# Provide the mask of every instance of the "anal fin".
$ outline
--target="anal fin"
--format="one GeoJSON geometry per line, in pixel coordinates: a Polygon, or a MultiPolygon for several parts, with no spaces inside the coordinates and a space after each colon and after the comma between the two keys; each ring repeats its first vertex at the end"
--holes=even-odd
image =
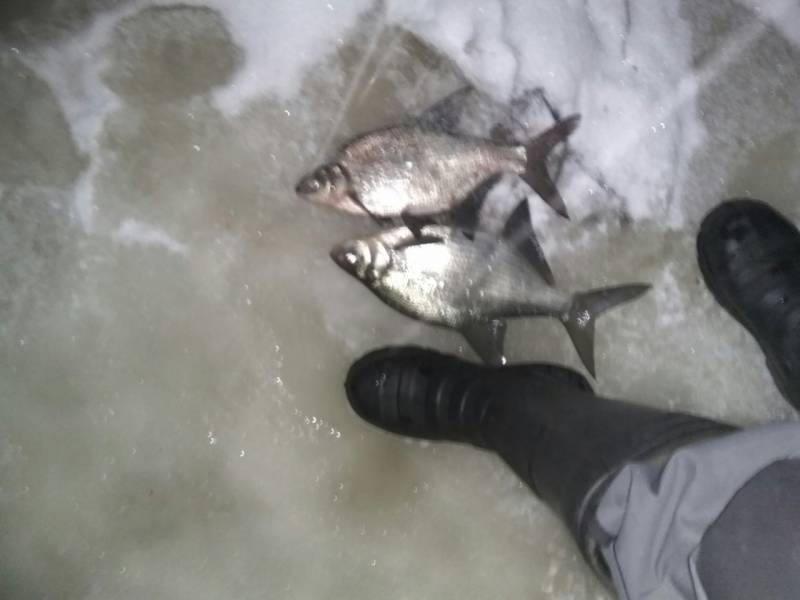
{"type": "Polygon", "coordinates": [[[493,365],[505,365],[504,344],[507,326],[505,319],[495,319],[488,321],[478,321],[468,324],[461,328],[461,333],[476,353],[485,363],[493,365]]]}
{"type": "Polygon", "coordinates": [[[385,227],[385,221],[378,217],[367,208],[367,207],[355,193],[350,193],[349,198],[374,222],[380,227],[385,227]]]}

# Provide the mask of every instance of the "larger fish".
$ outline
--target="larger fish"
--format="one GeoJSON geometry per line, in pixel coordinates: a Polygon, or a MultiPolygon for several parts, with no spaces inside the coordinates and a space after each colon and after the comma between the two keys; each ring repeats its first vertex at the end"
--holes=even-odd
{"type": "Polygon", "coordinates": [[[363,283],[386,304],[411,317],[460,331],[481,358],[490,363],[505,364],[503,348],[507,317],[548,316],[559,319],[563,323],[588,371],[594,376],[594,325],[599,315],[616,306],[640,296],[651,287],[646,284],[634,284],[597,290],[571,295],[550,287],[506,239],[499,240],[480,233],[468,237],[457,228],[430,224],[422,229],[420,238],[404,227],[384,231],[372,237],[342,243],[331,250],[331,256],[338,265],[363,283]]]}
{"type": "MultiPolygon", "coordinates": [[[[580,120],[576,114],[560,122],[525,145],[502,143],[480,138],[461,135],[452,132],[453,121],[441,126],[441,120],[424,119],[367,133],[354,139],[342,147],[332,161],[302,178],[296,187],[297,194],[311,201],[331,206],[344,212],[369,215],[375,218],[402,217],[411,227],[414,218],[447,212],[468,198],[471,192],[500,173],[517,173],[549,204],[560,214],[567,217],[566,207],[546,169],[545,160],[550,151],[574,131],[580,120]]],[[[432,115],[443,114],[467,92],[461,90],[432,108],[432,115]]]]}

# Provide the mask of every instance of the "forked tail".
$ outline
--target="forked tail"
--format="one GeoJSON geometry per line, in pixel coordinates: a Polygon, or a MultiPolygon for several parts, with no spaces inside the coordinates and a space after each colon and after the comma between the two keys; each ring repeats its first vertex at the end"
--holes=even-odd
{"type": "Polygon", "coordinates": [[[526,169],[521,178],[549,205],[559,214],[565,218],[569,218],[565,204],[546,168],[546,158],[556,145],[565,140],[574,132],[580,122],[580,115],[573,115],[558,122],[552,127],[526,144],[526,169]]]}
{"type": "Polygon", "coordinates": [[[605,288],[577,294],[573,297],[571,305],[562,317],[562,321],[575,347],[578,354],[586,368],[593,377],[595,376],[594,345],[595,322],[598,317],[607,311],[619,305],[637,298],[649,290],[651,286],[647,284],[631,284],[621,286],[605,288]]]}

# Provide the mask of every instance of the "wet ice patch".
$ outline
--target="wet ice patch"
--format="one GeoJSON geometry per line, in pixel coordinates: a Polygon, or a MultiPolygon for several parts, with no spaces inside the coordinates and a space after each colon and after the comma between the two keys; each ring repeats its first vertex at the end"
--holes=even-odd
{"type": "Polygon", "coordinates": [[[770,0],[766,1],[758,0],[736,0],[741,4],[749,8],[761,19],[775,26],[782,34],[788,40],[794,44],[800,46],[800,5],[794,0],[770,0]]]}
{"type": "Polygon", "coordinates": [[[147,0],[136,0],[99,14],[83,30],[57,41],[50,46],[15,49],[15,55],[49,84],[63,111],[76,144],[89,158],[89,164],[74,188],[74,214],[87,232],[93,230],[96,205],[94,183],[102,158],[101,137],[107,117],[131,102],[162,102],[211,92],[217,108],[231,119],[252,101],[266,97],[287,99],[296,95],[309,68],[334,52],[362,12],[371,6],[371,2],[315,2],[311,0],[273,4],[267,10],[261,2],[230,3],[223,0],[194,0],[172,5],[163,5],[147,0]],[[198,76],[198,64],[207,68],[198,76]]]}
{"type": "Polygon", "coordinates": [[[112,234],[113,240],[125,246],[138,246],[162,248],[167,250],[173,253],[185,256],[188,252],[188,246],[174,239],[161,229],[150,224],[133,219],[126,219],[112,234]]]}
{"type": "Polygon", "coordinates": [[[239,64],[240,54],[221,15],[211,8],[178,5],[174,6],[150,6],[119,20],[115,25],[107,45],[108,63],[101,73],[104,84],[122,98],[128,104],[154,103],[161,104],[174,101],[187,100],[207,93],[227,83],[239,64]]]}
{"type": "Polygon", "coordinates": [[[294,0],[290,2],[274,2],[267,5],[259,1],[233,2],[226,0],[195,0],[189,4],[203,5],[215,8],[224,16],[237,43],[244,51],[244,63],[229,86],[219,90],[215,96],[218,107],[229,116],[237,115],[249,102],[268,94],[284,100],[295,97],[308,70],[343,44],[348,31],[356,23],[359,16],[374,5],[368,0],[294,0]]]}
{"type": "Polygon", "coordinates": [[[87,232],[93,228],[95,203],[93,181],[99,165],[101,151],[99,139],[106,117],[121,106],[118,97],[102,84],[100,74],[108,63],[103,49],[114,26],[119,19],[135,10],[131,7],[99,14],[85,30],[76,35],[68,37],[50,46],[35,47],[19,53],[19,58],[49,85],[58,102],[68,124],[75,144],[89,159],[89,165],[78,178],[73,187],[73,215],[87,232]]]}
{"type": "Polygon", "coordinates": [[[45,46],[27,49],[19,54],[19,58],[47,82],[58,99],[71,130],[75,142],[82,151],[89,154],[94,150],[106,116],[118,106],[117,97],[101,83],[100,72],[108,63],[103,48],[113,27],[120,18],[134,11],[127,6],[126,9],[100,13],[84,31],[64,39],[51,46],[45,46]]]}
{"type": "Polygon", "coordinates": [[[91,231],[94,224],[94,217],[96,209],[94,195],[94,178],[98,172],[99,166],[98,161],[93,161],[85,171],[80,175],[73,188],[72,193],[72,214],[75,220],[83,227],[86,232],[91,231]]]}

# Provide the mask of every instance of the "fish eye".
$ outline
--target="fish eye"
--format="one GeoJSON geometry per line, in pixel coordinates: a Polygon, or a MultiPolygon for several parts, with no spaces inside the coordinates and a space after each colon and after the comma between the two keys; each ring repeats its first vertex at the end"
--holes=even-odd
{"type": "Polygon", "coordinates": [[[354,251],[347,251],[344,255],[344,259],[347,264],[351,266],[356,266],[358,262],[358,254],[354,251]]]}

